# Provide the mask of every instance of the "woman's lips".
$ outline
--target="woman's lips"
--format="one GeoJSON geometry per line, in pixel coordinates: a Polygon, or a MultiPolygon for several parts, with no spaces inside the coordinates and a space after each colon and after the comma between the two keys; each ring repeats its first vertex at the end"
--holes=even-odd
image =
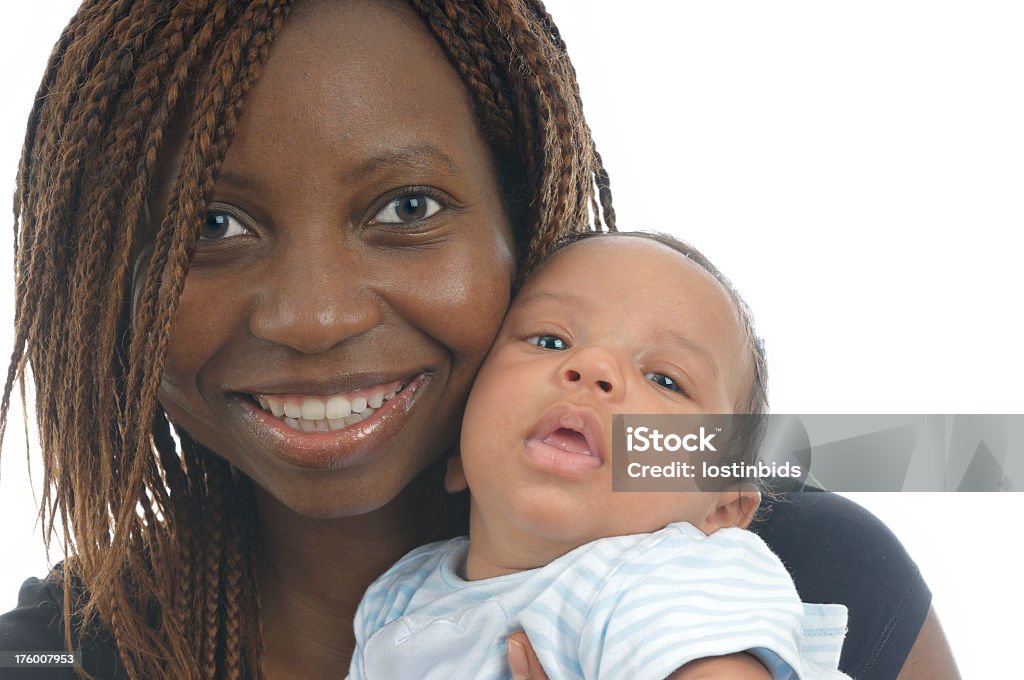
{"type": "Polygon", "coordinates": [[[545,471],[571,476],[583,475],[603,467],[607,454],[602,424],[596,414],[568,405],[558,404],[548,410],[531,430],[525,441],[525,455],[530,464],[545,471]]]}
{"type": "Polygon", "coordinates": [[[339,418],[304,418],[301,414],[320,416],[318,403],[326,409],[330,404],[333,416],[344,411],[344,405],[327,403],[341,395],[322,397],[296,395],[253,393],[251,397],[236,396],[235,403],[242,409],[243,421],[257,439],[278,458],[288,464],[309,469],[336,469],[356,464],[370,456],[401,431],[413,406],[417,403],[422,387],[428,382],[429,374],[423,372],[402,380],[361,388],[347,395],[349,415],[339,418]],[[370,400],[377,392],[382,394],[378,408],[369,407],[370,400]],[[366,405],[357,402],[354,406],[363,408],[361,413],[352,412],[352,401],[366,398],[366,405]],[[299,418],[288,417],[284,411],[286,405],[292,414],[298,404],[299,418]],[[275,414],[275,410],[282,410],[281,416],[275,414]]]}

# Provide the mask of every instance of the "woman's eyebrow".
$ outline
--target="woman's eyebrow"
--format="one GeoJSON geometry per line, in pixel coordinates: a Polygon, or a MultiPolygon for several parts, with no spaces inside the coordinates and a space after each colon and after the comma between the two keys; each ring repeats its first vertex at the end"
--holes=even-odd
{"type": "MultiPolygon", "coordinates": [[[[419,170],[435,169],[440,166],[450,175],[462,175],[461,168],[452,157],[430,144],[420,144],[382,151],[361,162],[350,174],[349,179],[361,177],[394,166],[419,170]]],[[[230,185],[236,189],[256,193],[263,193],[259,181],[248,175],[229,172],[224,172],[217,175],[217,182],[230,185]]]]}
{"type": "Polygon", "coordinates": [[[438,148],[429,144],[415,144],[407,146],[381,151],[358,164],[352,172],[352,177],[358,177],[370,174],[391,166],[398,166],[415,169],[435,169],[439,164],[444,170],[453,175],[461,175],[462,171],[458,163],[450,156],[438,148]]]}
{"type": "Polygon", "coordinates": [[[258,194],[262,193],[262,186],[257,179],[248,175],[229,172],[224,172],[217,175],[216,180],[218,184],[227,184],[236,189],[258,194]]]}

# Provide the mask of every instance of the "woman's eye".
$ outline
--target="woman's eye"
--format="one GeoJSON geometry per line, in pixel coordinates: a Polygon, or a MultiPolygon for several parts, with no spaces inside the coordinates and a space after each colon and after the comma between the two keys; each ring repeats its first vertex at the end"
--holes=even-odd
{"type": "Polygon", "coordinates": [[[239,220],[224,212],[211,212],[207,214],[200,236],[200,241],[213,241],[222,240],[233,237],[246,235],[250,233],[248,229],[242,225],[239,220]]]}
{"type": "Polygon", "coordinates": [[[560,351],[568,348],[568,344],[562,339],[552,335],[539,335],[528,338],[527,342],[543,349],[560,351]]]}
{"type": "Polygon", "coordinates": [[[651,372],[653,373],[646,373],[644,377],[665,389],[679,393],[684,392],[677,382],[670,377],[660,373],[651,372]]]}
{"type": "Polygon", "coordinates": [[[374,222],[382,224],[406,224],[416,222],[427,218],[437,213],[442,207],[438,201],[428,196],[421,194],[408,194],[392,200],[374,216],[374,222]]]}

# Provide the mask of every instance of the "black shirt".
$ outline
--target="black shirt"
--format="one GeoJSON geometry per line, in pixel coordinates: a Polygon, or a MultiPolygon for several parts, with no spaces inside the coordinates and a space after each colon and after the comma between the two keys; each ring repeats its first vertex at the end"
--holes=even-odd
{"type": "Polygon", "coordinates": [[[833,493],[807,491],[789,494],[777,500],[765,502],[766,521],[753,523],[750,528],[765,541],[789,569],[802,600],[806,602],[846,604],[848,611],[848,629],[839,669],[859,680],[896,679],[920,631],[931,605],[931,594],[915,564],[893,533],[873,515],[852,501],[833,493]]]}
{"type": "MultiPolygon", "coordinates": [[[[62,577],[59,564],[53,573],[44,579],[30,578],[24,582],[19,592],[18,605],[14,610],[0,616],[0,650],[23,652],[36,651],[51,652],[64,650],[63,603],[62,577]]],[[[83,635],[81,631],[75,631],[73,649],[82,650],[82,666],[98,680],[130,680],[121,665],[111,637],[103,631],[83,635]]],[[[69,680],[76,679],[72,668],[9,667],[0,669],[0,680],[69,680]]]]}
{"type": "MultiPolygon", "coordinates": [[[[845,604],[849,610],[849,630],[844,644],[840,669],[858,680],[895,680],[919,632],[930,607],[931,595],[917,568],[895,536],[875,517],[848,499],[831,493],[801,492],[765,502],[761,516],[750,528],[762,537],[790,570],[802,599],[807,602],[845,604]]],[[[23,651],[55,651],[64,649],[61,618],[63,598],[59,574],[43,580],[29,578],[20,590],[18,607],[0,617],[0,650],[23,651]]],[[[82,638],[76,643],[83,653],[83,667],[100,680],[119,680],[126,678],[110,638],[102,633],[82,638]]],[[[72,680],[72,669],[0,668],[0,680],[72,680]]]]}

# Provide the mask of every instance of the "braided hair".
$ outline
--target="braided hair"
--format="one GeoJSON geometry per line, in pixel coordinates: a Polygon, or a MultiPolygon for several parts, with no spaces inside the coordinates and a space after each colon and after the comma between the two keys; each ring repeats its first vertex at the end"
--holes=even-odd
{"type": "MultiPolygon", "coordinates": [[[[258,600],[251,553],[257,515],[251,481],[170,423],[157,401],[158,386],[178,304],[214,182],[243,109],[245,94],[256,81],[293,2],[289,0],[85,0],[55,45],[29,118],[14,198],[16,285],[15,341],[0,409],[0,438],[16,384],[24,402],[27,379],[33,383],[45,481],[41,510],[47,545],[62,526],[65,643],[70,650],[92,622],[110,633],[121,663],[132,678],[261,678],[258,600]],[[159,162],[168,155],[170,124],[184,114],[187,129],[181,163],[132,308],[132,257],[139,252],[159,162]]],[[[575,230],[615,230],[608,178],[584,120],[576,78],[563,39],[539,0],[409,0],[457,69],[473,101],[480,128],[493,154],[513,224],[520,272],[529,271],[562,235],[575,230]]]]}

